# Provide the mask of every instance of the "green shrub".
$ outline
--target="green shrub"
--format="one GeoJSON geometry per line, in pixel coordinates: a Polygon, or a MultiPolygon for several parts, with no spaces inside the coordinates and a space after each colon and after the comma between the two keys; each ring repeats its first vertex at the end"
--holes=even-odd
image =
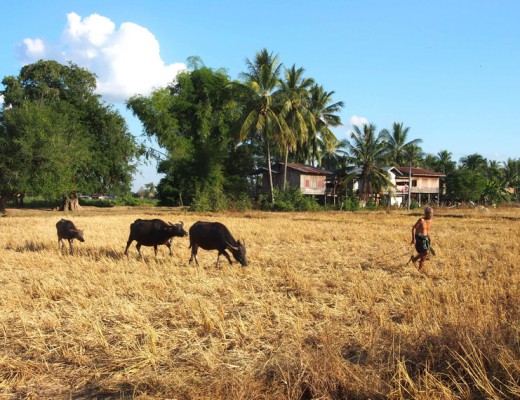
{"type": "Polygon", "coordinates": [[[195,195],[190,207],[190,210],[194,211],[203,212],[214,211],[212,212],[220,211],[224,211],[228,209],[228,200],[222,191],[213,187],[202,189],[197,188],[195,195]]]}
{"type": "Polygon", "coordinates": [[[351,195],[345,199],[344,205],[346,211],[358,211],[360,208],[360,202],[358,197],[354,195],[351,195]]]}
{"type": "Polygon", "coordinates": [[[233,197],[232,198],[228,200],[228,208],[234,210],[238,211],[242,211],[249,210],[253,208],[253,204],[250,197],[245,193],[240,194],[240,195],[233,197]]]}
{"type": "Polygon", "coordinates": [[[366,202],[365,209],[372,211],[377,209],[377,205],[375,200],[373,197],[366,202]]]}
{"type": "Polygon", "coordinates": [[[263,210],[292,212],[297,211],[317,211],[323,208],[318,204],[316,199],[311,196],[304,195],[299,188],[289,187],[285,191],[275,188],[274,193],[275,202],[272,205],[269,200],[269,195],[264,195],[260,196],[260,203],[263,210]]]}

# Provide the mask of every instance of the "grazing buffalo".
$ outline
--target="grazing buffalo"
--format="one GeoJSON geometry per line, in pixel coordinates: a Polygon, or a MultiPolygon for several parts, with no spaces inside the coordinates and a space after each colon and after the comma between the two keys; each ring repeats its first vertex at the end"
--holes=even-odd
{"type": "Polygon", "coordinates": [[[216,266],[219,267],[219,258],[221,254],[225,256],[231,265],[232,261],[226,250],[230,250],[235,259],[244,266],[248,265],[246,258],[246,249],[245,244],[235,240],[229,231],[227,227],[220,223],[216,222],[203,222],[199,221],[192,225],[189,231],[191,252],[190,263],[194,258],[198,267],[197,252],[199,247],[206,250],[218,250],[218,254],[216,266]]]}
{"type": "Polygon", "coordinates": [[[73,239],[77,239],[81,242],[85,242],[83,235],[83,230],[78,230],[75,226],[73,222],[69,220],[62,219],[56,223],[57,232],[58,238],[59,249],[61,250],[63,245],[63,240],[68,240],[71,254],[74,254],[73,245],[73,239]]]}
{"type": "Polygon", "coordinates": [[[124,255],[128,255],[128,249],[131,243],[135,240],[137,243],[136,247],[140,256],[143,257],[140,250],[141,246],[153,246],[154,248],[155,256],[157,256],[157,247],[160,245],[166,245],[169,249],[169,255],[172,256],[171,244],[173,236],[182,237],[189,235],[183,228],[183,223],[181,222],[178,224],[167,223],[159,219],[145,220],[137,219],[130,226],[130,233],[124,255]]]}

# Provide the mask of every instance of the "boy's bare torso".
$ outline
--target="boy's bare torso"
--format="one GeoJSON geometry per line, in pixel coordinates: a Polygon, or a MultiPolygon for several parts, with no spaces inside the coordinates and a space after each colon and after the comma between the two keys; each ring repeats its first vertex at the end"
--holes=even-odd
{"type": "Polygon", "coordinates": [[[432,219],[420,218],[417,222],[414,227],[415,229],[415,234],[418,234],[424,236],[428,236],[429,238],[432,219]]]}

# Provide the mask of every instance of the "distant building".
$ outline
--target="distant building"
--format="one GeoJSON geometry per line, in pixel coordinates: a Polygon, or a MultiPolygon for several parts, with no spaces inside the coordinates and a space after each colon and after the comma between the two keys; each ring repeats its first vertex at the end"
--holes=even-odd
{"type": "MultiPolygon", "coordinates": [[[[310,195],[325,196],[326,192],[326,178],[332,174],[332,172],[325,170],[302,164],[287,163],[287,186],[299,188],[303,194],[310,195]]],[[[282,189],[284,176],[284,163],[277,163],[272,166],[273,187],[282,189]]],[[[270,193],[268,169],[264,167],[256,172],[262,174],[262,193],[270,193]]]]}
{"type": "Polygon", "coordinates": [[[440,181],[447,176],[442,173],[420,168],[400,167],[395,167],[400,173],[400,175],[396,176],[396,195],[407,201],[408,197],[408,190],[411,189],[411,199],[416,201],[420,204],[427,203],[431,204],[432,202],[439,203],[440,197],[443,193],[440,193],[441,188],[440,181]],[[411,188],[408,187],[411,179],[411,188]]]}
{"type": "MultiPolygon", "coordinates": [[[[385,188],[380,192],[372,195],[379,199],[384,198],[388,201],[390,205],[396,205],[400,206],[403,200],[397,191],[397,180],[402,174],[396,167],[391,166],[387,167],[382,167],[382,170],[386,171],[388,175],[389,180],[391,184],[386,188],[385,188]]],[[[350,188],[353,192],[358,193],[363,193],[364,183],[361,178],[362,171],[362,167],[351,167],[347,172],[347,174],[355,174],[356,176],[353,180],[350,188]]]]}
{"type": "MultiPolygon", "coordinates": [[[[377,193],[371,194],[377,199],[386,198],[390,205],[396,205],[400,206],[406,203],[408,199],[409,187],[410,180],[411,182],[411,195],[412,200],[416,201],[420,204],[425,203],[439,202],[440,196],[440,180],[446,176],[444,174],[424,169],[418,168],[400,167],[388,166],[381,169],[387,171],[391,185],[377,193]]],[[[362,193],[364,184],[361,178],[362,169],[359,167],[351,167],[346,174],[357,174],[350,185],[350,189],[357,193],[362,193]]]]}
{"type": "MultiPolygon", "coordinates": [[[[412,199],[420,204],[425,203],[439,202],[440,196],[440,180],[446,176],[441,173],[419,168],[400,167],[389,166],[381,168],[387,172],[391,185],[377,193],[372,194],[378,200],[385,198],[389,204],[401,206],[407,202],[409,189],[410,171],[411,173],[411,193],[412,199]]],[[[343,195],[344,189],[339,189],[339,184],[348,174],[356,174],[349,187],[354,193],[361,193],[363,189],[363,183],[361,179],[361,168],[352,166],[346,172],[338,173],[302,164],[287,163],[287,186],[299,188],[303,194],[320,196],[325,203],[336,203],[336,198],[343,195]]],[[[272,166],[273,187],[283,189],[284,163],[277,163],[272,166]]],[[[262,175],[261,193],[267,194],[270,190],[269,185],[269,176],[267,168],[263,167],[254,173],[262,175]]]]}

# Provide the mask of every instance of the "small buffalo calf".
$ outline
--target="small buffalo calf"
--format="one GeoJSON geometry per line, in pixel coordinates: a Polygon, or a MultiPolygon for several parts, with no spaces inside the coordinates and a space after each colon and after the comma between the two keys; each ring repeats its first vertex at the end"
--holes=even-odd
{"type": "Polygon", "coordinates": [[[56,223],[57,232],[58,238],[59,249],[61,250],[63,246],[63,240],[68,240],[71,254],[74,254],[73,243],[73,239],[77,239],[81,242],[85,242],[83,235],[83,230],[78,230],[75,226],[73,222],[69,220],[62,219],[56,223]]]}

